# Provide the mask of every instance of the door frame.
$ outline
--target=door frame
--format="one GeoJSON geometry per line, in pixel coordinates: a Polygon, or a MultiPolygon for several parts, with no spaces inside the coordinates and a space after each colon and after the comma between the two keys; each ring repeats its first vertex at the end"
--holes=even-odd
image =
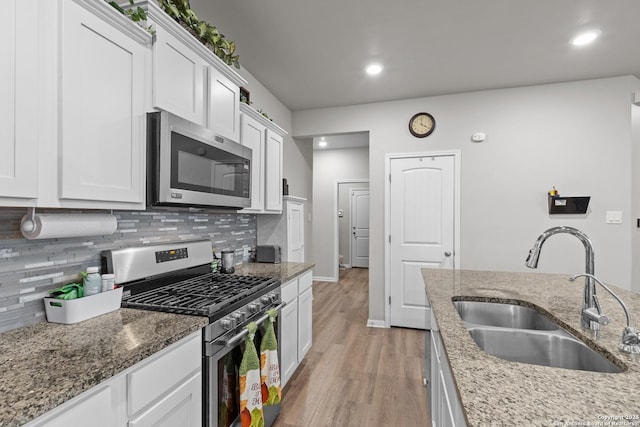
{"type": "MultiPolygon", "coordinates": [[[[339,281],[339,267],[338,263],[339,249],[339,223],[337,218],[338,206],[338,198],[339,184],[358,183],[365,183],[369,184],[369,178],[363,178],[361,179],[337,179],[335,180],[333,196],[333,213],[334,237],[333,258],[334,262],[333,277],[335,282],[339,281]]],[[[369,206],[371,209],[371,201],[369,206]]]]}
{"type": "Polygon", "coordinates": [[[391,214],[390,195],[390,184],[391,162],[394,159],[425,157],[454,156],[454,248],[453,261],[454,269],[460,269],[461,258],[460,241],[460,194],[461,150],[446,150],[444,151],[414,152],[408,153],[391,153],[385,155],[385,167],[384,210],[385,214],[384,225],[384,264],[385,268],[384,279],[385,328],[390,328],[390,306],[389,301],[391,282],[391,258],[390,230],[391,226],[390,219],[391,214]]]}
{"type": "MultiPolygon", "coordinates": [[[[349,198],[350,208],[349,227],[350,233],[353,229],[353,209],[351,195],[349,198]]],[[[349,254],[351,262],[350,263],[350,267],[353,268],[353,239],[351,236],[349,239],[349,254]]],[[[370,188],[351,188],[350,191],[367,191],[370,197],[370,188]]],[[[370,202],[369,204],[369,210],[370,208],[370,202]]],[[[370,220],[369,223],[370,225],[370,220]]]]}

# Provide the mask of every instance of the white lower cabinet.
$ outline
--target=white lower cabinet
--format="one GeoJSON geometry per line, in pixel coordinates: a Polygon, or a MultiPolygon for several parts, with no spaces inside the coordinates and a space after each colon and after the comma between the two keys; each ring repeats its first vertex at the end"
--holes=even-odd
{"type": "Polygon", "coordinates": [[[110,427],[126,425],[126,384],[124,376],[119,375],[93,388],[27,424],[26,427],[58,427],[81,426],[110,427]]]}
{"type": "Polygon", "coordinates": [[[67,427],[71,426],[130,427],[163,426],[170,427],[200,427],[202,423],[202,333],[198,331],[185,338],[82,394],[28,423],[26,427],[67,427]]]}
{"type": "Polygon", "coordinates": [[[466,427],[466,423],[461,403],[457,395],[456,387],[452,375],[447,357],[444,351],[440,334],[433,314],[431,314],[431,331],[427,334],[427,338],[431,337],[430,366],[430,408],[432,423],[432,427],[466,427]]]}
{"type": "Polygon", "coordinates": [[[312,321],[313,317],[312,308],[312,272],[308,271],[282,285],[282,299],[287,305],[283,308],[280,316],[281,330],[280,348],[281,352],[281,374],[282,386],[284,387],[308,352],[312,344],[312,321]]]}

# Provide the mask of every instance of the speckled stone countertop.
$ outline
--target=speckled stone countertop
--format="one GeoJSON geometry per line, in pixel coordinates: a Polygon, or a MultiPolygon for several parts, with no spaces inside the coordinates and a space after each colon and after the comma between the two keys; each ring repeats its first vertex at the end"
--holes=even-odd
{"type": "Polygon", "coordinates": [[[108,379],[205,326],[207,318],[130,309],[121,309],[76,324],[66,325],[43,322],[38,324],[5,332],[0,335],[0,426],[19,426],[43,414],[70,399],[108,379]]]}
{"type": "MultiPolygon", "coordinates": [[[[450,364],[457,390],[470,426],[536,426],[615,425],[640,426],[640,359],[634,359],[618,350],[626,319],[620,305],[600,286],[597,290],[603,311],[610,319],[610,323],[602,329],[596,341],[593,332],[581,330],[580,315],[583,296],[584,278],[570,283],[567,275],[478,271],[422,269],[423,277],[434,315],[442,336],[443,345],[450,364]],[[493,300],[516,303],[537,308],[593,348],[597,349],[625,371],[621,373],[602,373],[555,368],[506,361],[492,356],[480,350],[467,331],[452,303],[453,297],[460,299],[493,300]]],[[[628,307],[633,327],[640,327],[640,295],[611,286],[628,307]]]]}
{"type": "MultiPolygon", "coordinates": [[[[72,325],[64,325],[44,322],[0,334],[0,427],[21,425],[34,419],[59,405],[121,372],[192,333],[201,329],[208,323],[208,318],[132,309],[121,309],[72,325]]],[[[315,264],[284,262],[280,264],[247,263],[236,267],[235,274],[274,277],[279,278],[283,283],[313,268],[315,264]]]]}
{"type": "Polygon", "coordinates": [[[235,274],[257,276],[275,277],[280,279],[283,284],[295,277],[313,268],[315,264],[311,263],[283,262],[278,264],[268,263],[246,263],[235,267],[235,274]]]}

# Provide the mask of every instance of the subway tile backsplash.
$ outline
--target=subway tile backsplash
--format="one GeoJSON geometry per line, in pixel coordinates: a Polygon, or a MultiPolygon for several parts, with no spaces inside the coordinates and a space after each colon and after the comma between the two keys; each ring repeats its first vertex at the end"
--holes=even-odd
{"type": "MultiPolygon", "coordinates": [[[[0,332],[46,320],[43,299],[50,290],[79,279],[79,274],[89,266],[100,266],[100,253],[105,250],[165,242],[208,238],[217,252],[228,249],[236,251],[235,263],[243,263],[243,248],[256,246],[256,216],[249,214],[223,213],[200,213],[161,211],[114,211],[118,222],[118,229],[113,235],[78,238],[30,240],[25,239],[19,231],[21,218],[27,213],[27,208],[0,208],[0,332]]],[[[83,213],[78,210],[38,209],[38,213],[83,213]]]]}

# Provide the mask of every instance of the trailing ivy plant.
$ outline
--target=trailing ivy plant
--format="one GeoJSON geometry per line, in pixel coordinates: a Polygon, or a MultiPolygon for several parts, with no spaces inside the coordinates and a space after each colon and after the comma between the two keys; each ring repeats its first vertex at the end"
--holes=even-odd
{"type": "MultiPolygon", "coordinates": [[[[109,4],[117,10],[126,16],[127,16],[133,21],[139,24],[147,20],[147,16],[145,12],[142,8],[138,7],[135,8],[133,7],[124,8],[122,7],[114,1],[108,1],[109,4]]],[[[151,25],[145,28],[151,35],[155,35],[155,31],[151,25]]],[[[130,5],[134,5],[134,0],[129,0],[130,5]]]]}
{"type": "Polygon", "coordinates": [[[220,33],[216,27],[211,25],[204,21],[199,20],[196,14],[191,8],[188,0],[159,0],[159,4],[164,11],[182,25],[201,41],[201,42],[228,65],[240,68],[239,59],[239,55],[234,55],[236,47],[234,41],[228,41],[223,34],[220,33]]]}

